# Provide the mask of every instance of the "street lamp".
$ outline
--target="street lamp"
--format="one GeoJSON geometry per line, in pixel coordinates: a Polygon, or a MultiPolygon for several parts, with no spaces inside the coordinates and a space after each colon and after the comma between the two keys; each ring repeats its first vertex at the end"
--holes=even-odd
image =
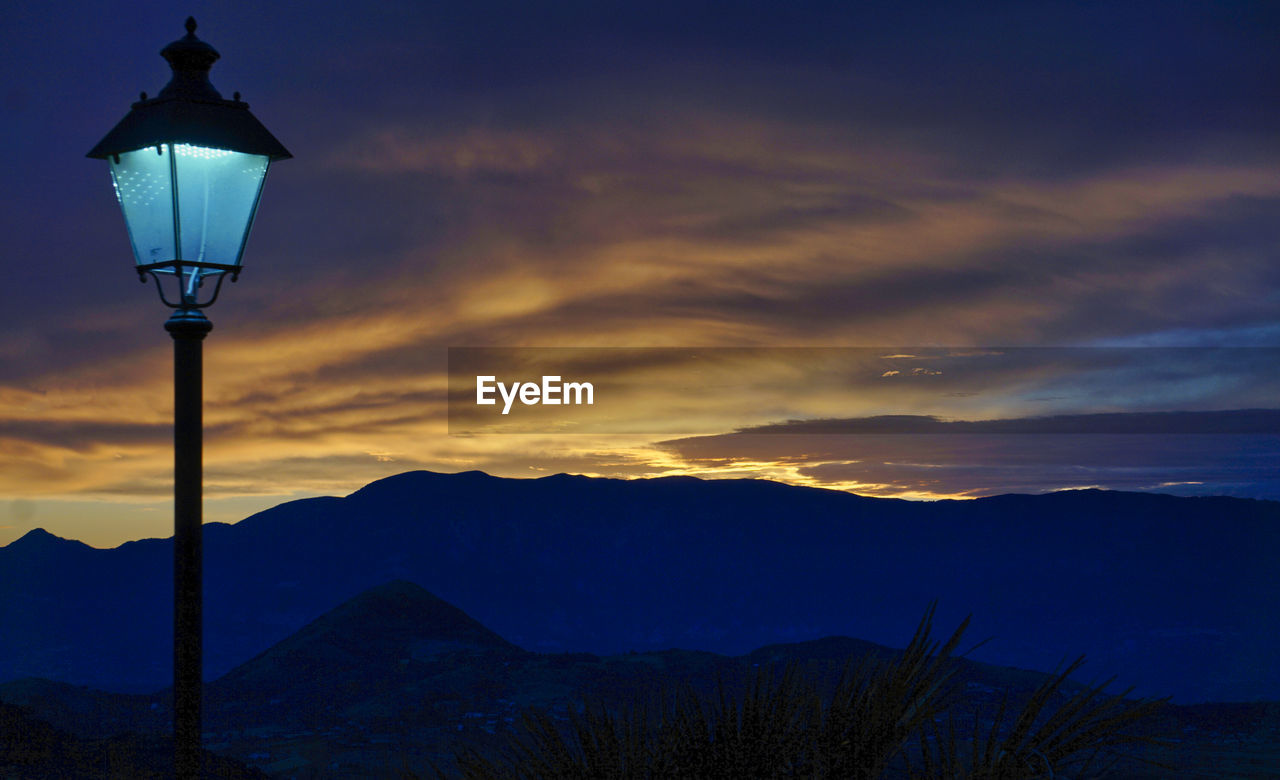
{"type": "Polygon", "coordinates": [[[225,101],[208,80],[209,70],[220,54],[195,36],[196,20],[186,19],[186,36],[168,45],[160,52],[172,68],[172,79],[154,99],[143,93],[128,113],[87,155],[108,160],[117,199],[122,207],[140,280],[154,279],[162,301],[174,310],[164,326],[174,340],[175,391],[174,460],[175,535],[174,612],[174,726],[176,775],[181,778],[198,778],[201,734],[202,629],[201,504],[202,482],[202,341],[213,326],[201,310],[214,302],[227,276],[235,282],[269,164],[292,156],[250,112],[238,93],[225,101]]]}

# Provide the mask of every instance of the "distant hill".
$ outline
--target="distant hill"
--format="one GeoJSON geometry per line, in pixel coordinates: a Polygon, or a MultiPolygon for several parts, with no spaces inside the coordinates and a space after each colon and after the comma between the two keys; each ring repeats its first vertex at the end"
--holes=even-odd
{"type": "MultiPolygon", "coordinates": [[[[460,658],[496,665],[529,655],[457,609],[410,582],[396,581],[358,595],[208,686],[209,708],[216,713],[227,702],[230,728],[249,710],[260,708],[286,713],[284,720],[303,722],[314,716],[339,720],[344,707],[365,705],[373,698],[398,695],[400,687],[425,676],[427,665],[461,666],[460,658]]],[[[466,692],[454,690],[455,697],[466,692]]]]}
{"type": "MultiPolygon", "coordinates": [[[[589,654],[537,654],[518,649],[455,607],[410,582],[392,582],[359,594],[205,688],[205,746],[227,757],[228,767],[245,761],[274,776],[381,776],[404,769],[434,777],[433,767],[449,767],[455,749],[497,750],[528,708],[548,711],[561,719],[587,699],[623,709],[673,691],[691,689],[709,698],[742,689],[762,668],[776,672],[796,664],[808,681],[825,690],[848,664],[869,655],[888,660],[896,650],[845,636],[768,646],[736,658],[701,652],[673,650],[602,657],[589,654]]],[[[0,684],[0,720],[20,712],[24,726],[0,741],[0,767],[6,756],[31,757],[54,768],[59,754],[80,762],[129,759],[144,767],[161,766],[171,717],[168,692],[144,696],[106,693],[60,683],[26,680],[0,684]],[[143,735],[107,740],[123,731],[143,735]]],[[[1264,777],[1280,756],[1280,704],[1170,706],[1145,727],[1151,735],[1178,737],[1178,742],[1148,755],[1176,768],[1230,766],[1242,777],[1264,777]]],[[[1015,711],[1046,678],[1045,673],[999,667],[958,659],[953,684],[959,695],[950,713],[994,712],[1007,695],[1015,711]]],[[[1128,764],[1117,777],[1149,777],[1138,764],[1128,764]]]]}
{"type": "MultiPolygon", "coordinates": [[[[206,674],[215,678],[248,661],[342,602],[392,578],[417,583],[528,651],[609,654],[679,647],[736,655],[766,645],[844,634],[892,646],[909,636],[927,603],[939,599],[939,625],[954,625],[973,612],[973,638],[994,637],[973,658],[1007,666],[1050,670],[1066,656],[1088,654],[1087,672],[1137,686],[1140,693],[1194,701],[1280,699],[1280,580],[1273,575],[1280,552],[1280,502],[1087,491],[927,503],[871,498],[755,480],[656,479],[627,481],[559,475],[535,480],[499,479],[475,471],[450,475],[413,471],[376,482],[347,497],[291,501],[232,525],[206,525],[206,674]]],[[[101,551],[34,531],[0,551],[0,680],[36,676],[116,690],[151,691],[169,683],[170,541],[144,540],[101,551]]]]}

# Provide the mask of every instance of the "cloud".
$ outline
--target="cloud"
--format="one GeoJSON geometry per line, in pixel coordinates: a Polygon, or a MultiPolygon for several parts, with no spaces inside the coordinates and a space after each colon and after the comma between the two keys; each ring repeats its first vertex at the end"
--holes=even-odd
{"type": "Polygon", "coordinates": [[[1205,412],[1141,412],[1082,414],[970,421],[966,420],[943,420],[936,417],[915,415],[886,415],[862,418],[803,420],[744,428],[732,435],[775,434],[867,435],[937,434],[988,435],[1160,435],[1175,436],[1198,435],[1280,435],[1280,409],[1243,409],[1205,412]]]}
{"type": "Polygon", "coordinates": [[[516,175],[538,172],[554,162],[553,151],[548,141],[533,135],[511,131],[497,132],[480,128],[473,128],[449,135],[415,134],[405,128],[393,127],[378,131],[335,154],[330,165],[382,174],[429,173],[466,179],[474,175],[516,175]]]}
{"type": "MultiPolygon", "coordinates": [[[[1036,492],[1091,487],[1119,490],[1148,490],[1195,495],[1220,494],[1280,499],[1280,481],[1275,480],[1280,436],[1273,432],[1242,434],[1184,433],[1122,433],[1090,432],[1087,421],[1078,433],[1045,432],[1044,421],[1006,421],[1005,430],[1022,426],[1021,433],[998,433],[1001,427],[917,419],[847,421],[838,429],[794,426],[794,432],[748,432],[665,441],[662,445],[691,467],[714,468],[739,464],[774,464],[788,472],[789,479],[817,486],[845,489],[862,494],[915,498],[958,498],[1018,492],[1036,492]]],[[[1140,416],[1133,426],[1140,430],[1146,427],[1140,416]]],[[[1103,431],[1116,429],[1112,420],[1103,431]]]]}

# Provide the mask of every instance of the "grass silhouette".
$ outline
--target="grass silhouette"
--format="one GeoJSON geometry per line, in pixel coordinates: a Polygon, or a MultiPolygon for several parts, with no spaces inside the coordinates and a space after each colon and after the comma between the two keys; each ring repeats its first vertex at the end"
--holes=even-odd
{"type": "Polygon", "coordinates": [[[496,758],[469,751],[455,756],[459,772],[468,780],[499,778],[563,778],[567,780],[651,780],[655,778],[984,778],[997,779],[1061,777],[1066,769],[1072,778],[1098,776],[1130,744],[1151,740],[1130,730],[1165,703],[1103,694],[1110,682],[1067,693],[1068,678],[1080,668],[1082,658],[1042,683],[1012,718],[1007,695],[991,719],[976,711],[958,718],[953,707],[957,702],[955,652],[969,621],[964,621],[944,643],[932,639],[934,607],[929,608],[904,651],[881,658],[869,653],[847,665],[831,693],[824,696],[794,663],[775,675],[762,667],[741,693],[732,693],[722,681],[714,696],[699,695],[689,688],[662,692],[655,703],[639,703],[618,711],[596,701],[560,720],[543,711],[528,712],[504,753],[496,758]]]}

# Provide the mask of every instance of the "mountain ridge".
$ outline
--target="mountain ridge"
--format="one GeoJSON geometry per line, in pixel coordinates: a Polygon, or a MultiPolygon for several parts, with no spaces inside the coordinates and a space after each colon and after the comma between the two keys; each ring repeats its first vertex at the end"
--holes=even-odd
{"type": "MultiPolygon", "coordinates": [[[[1026,668],[1053,667],[1065,647],[1089,655],[1095,668],[1138,685],[1141,692],[1193,701],[1280,697],[1280,675],[1267,660],[1280,653],[1276,627],[1280,590],[1270,573],[1280,552],[1280,503],[1246,499],[1081,491],[927,503],[875,498],[758,480],[612,480],[564,475],[518,480],[473,473],[408,472],[376,481],[344,498],[324,497],[287,502],[233,524],[205,526],[207,672],[214,678],[262,652],[337,604],[390,578],[414,581],[528,651],[610,653],[678,646],[736,655],[764,645],[830,635],[860,636],[884,644],[911,633],[916,615],[937,598],[942,622],[975,614],[974,634],[998,638],[982,650],[983,661],[1026,668]]],[[[73,566],[18,566],[0,559],[0,622],[23,630],[0,635],[0,680],[37,675],[117,690],[150,691],[167,684],[171,541],[145,540],[91,553],[73,566]]]]}
{"type": "MultiPolygon", "coordinates": [[[[608,477],[598,477],[564,472],[532,478],[499,477],[477,470],[454,472],[438,472],[419,469],[379,478],[344,496],[316,496],[288,500],[269,508],[255,512],[236,522],[206,521],[204,529],[240,527],[259,518],[271,518],[284,507],[299,505],[318,506],[366,494],[373,487],[375,494],[384,487],[383,483],[394,482],[422,475],[433,477],[462,477],[478,475],[491,480],[515,482],[534,482],[564,480],[621,483],[637,482],[682,484],[695,483],[765,483],[795,490],[808,490],[853,497],[869,501],[908,504],[941,504],[987,502],[1011,499],[1055,497],[1094,494],[1114,496],[1161,497],[1182,502],[1224,502],[1280,506],[1280,500],[1220,495],[1202,496],[1182,496],[1154,491],[1129,491],[1094,488],[1071,488],[1043,493],[1003,493],[971,498],[947,498],[920,500],[864,495],[840,489],[780,482],[775,480],[751,478],[727,478],[707,479],[686,475],[678,475],[631,479],[608,477]]],[[[7,545],[0,545],[0,551],[24,545],[29,536],[41,544],[65,543],[89,550],[115,550],[137,544],[172,542],[172,537],[150,537],[125,541],[111,548],[94,547],[79,540],[58,536],[41,527],[35,527],[7,545]]]]}

